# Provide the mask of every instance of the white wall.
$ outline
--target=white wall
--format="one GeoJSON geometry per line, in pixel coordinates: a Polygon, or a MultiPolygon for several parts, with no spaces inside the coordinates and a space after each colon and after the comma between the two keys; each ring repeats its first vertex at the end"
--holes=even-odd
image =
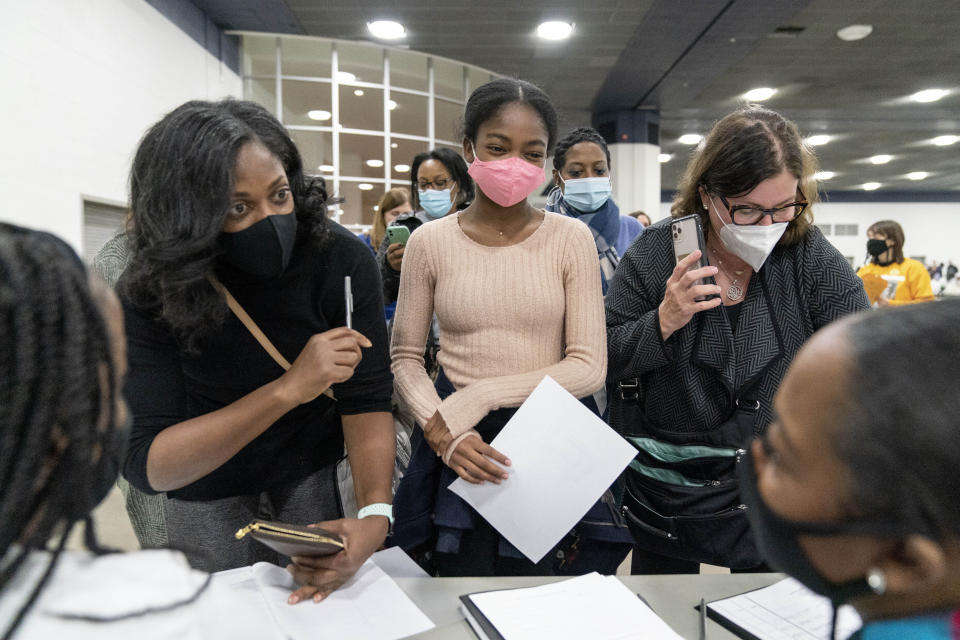
{"type": "MultiPolygon", "coordinates": [[[[815,206],[815,221],[819,224],[859,224],[859,235],[852,237],[830,235],[826,236],[844,256],[853,256],[857,267],[863,263],[866,253],[866,229],[874,222],[886,219],[896,220],[903,227],[905,236],[905,256],[922,256],[942,262],[950,260],[960,265],[960,202],[954,203],[839,203],[821,202],[815,206]]],[[[660,203],[660,218],[669,216],[670,203],[660,203]]]]}
{"type": "Polygon", "coordinates": [[[90,197],[117,203],[127,202],[126,182],[131,158],[144,131],[167,112],[188,99],[212,99],[242,95],[242,79],[143,0],[31,0],[27,2],[4,2],[0,18],[0,128],[4,150],[0,157],[0,183],[3,193],[0,220],[52,231],[82,250],[82,198],[90,197]]]}

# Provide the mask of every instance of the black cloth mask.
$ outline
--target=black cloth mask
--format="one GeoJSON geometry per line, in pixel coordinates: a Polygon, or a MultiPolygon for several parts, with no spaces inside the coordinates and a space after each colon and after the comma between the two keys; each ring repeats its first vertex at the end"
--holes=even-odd
{"type": "Polygon", "coordinates": [[[888,250],[888,247],[885,240],[877,239],[869,239],[866,246],[868,254],[876,258],[877,258],[888,250]]]}
{"type": "Polygon", "coordinates": [[[218,242],[223,252],[222,259],[234,267],[248,274],[264,279],[274,278],[282,274],[290,262],[297,235],[298,224],[294,213],[271,215],[241,231],[231,233],[223,232],[219,235],[218,242]]]}

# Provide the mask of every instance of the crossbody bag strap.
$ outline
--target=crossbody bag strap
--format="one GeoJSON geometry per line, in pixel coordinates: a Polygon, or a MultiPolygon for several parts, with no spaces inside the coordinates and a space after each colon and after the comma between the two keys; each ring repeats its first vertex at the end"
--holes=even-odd
{"type": "MultiPolygon", "coordinates": [[[[224,296],[229,308],[272,359],[286,371],[290,369],[292,365],[279,351],[224,285],[212,275],[208,278],[213,287],[224,296]]],[[[332,399],[335,399],[332,389],[328,388],[322,393],[332,399]]]]}

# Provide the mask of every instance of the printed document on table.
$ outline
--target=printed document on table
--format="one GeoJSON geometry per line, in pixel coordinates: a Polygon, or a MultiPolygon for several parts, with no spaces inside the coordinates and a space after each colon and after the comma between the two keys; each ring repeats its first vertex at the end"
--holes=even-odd
{"type": "Polygon", "coordinates": [[[499,634],[507,640],[569,640],[682,640],[680,636],[629,589],[614,576],[601,576],[595,572],[583,576],[535,587],[477,593],[466,596],[499,634]]]}
{"type": "MultiPolygon", "coordinates": [[[[733,626],[735,631],[744,631],[761,640],[829,640],[832,614],[832,608],[828,599],[812,592],[794,579],[788,578],[767,587],[724,599],[708,603],[708,615],[725,626],[733,626]]],[[[854,634],[861,626],[861,619],[852,607],[844,606],[839,609],[837,639],[843,640],[854,634]]]]}
{"type": "Polygon", "coordinates": [[[546,376],[492,442],[492,446],[511,460],[512,466],[508,468],[509,478],[498,485],[490,482],[475,485],[458,478],[448,487],[469,504],[532,562],[537,562],[572,529],[635,456],[637,450],[550,377],[546,376]]]}

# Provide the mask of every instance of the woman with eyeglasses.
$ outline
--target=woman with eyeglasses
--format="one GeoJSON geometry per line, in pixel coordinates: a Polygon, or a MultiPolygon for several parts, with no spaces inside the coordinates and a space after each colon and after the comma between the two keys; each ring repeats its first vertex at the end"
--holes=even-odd
{"type": "Polygon", "coordinates": [[[672,207],[672,218],[650,225],[623,257],[606,298],[609,364],[608,381],[619,386],[611,399],[611,422],[638,448],[627,474],[623,510],[637,540],[633,558],[633,573],[696,573],[701,562],[747,571],[762,566],[737,488],[735,470],[752,436],[761,433],[773,417],[772,398],[791,360],[806,339],[823,326],[840,317],[869,307],[862,285],[840,253],[814,228],[811,206],[817,197],[815,156],[803,143],[797,127],[778,113],[752,105],[731,113],[716,123],[688,165],[672,207]],[[695,213],[704,233],[705,256],[698,250],[676,262],[672,222],[695,213]],[[709,266],[695,266],[702,258],[709,266]]]}

